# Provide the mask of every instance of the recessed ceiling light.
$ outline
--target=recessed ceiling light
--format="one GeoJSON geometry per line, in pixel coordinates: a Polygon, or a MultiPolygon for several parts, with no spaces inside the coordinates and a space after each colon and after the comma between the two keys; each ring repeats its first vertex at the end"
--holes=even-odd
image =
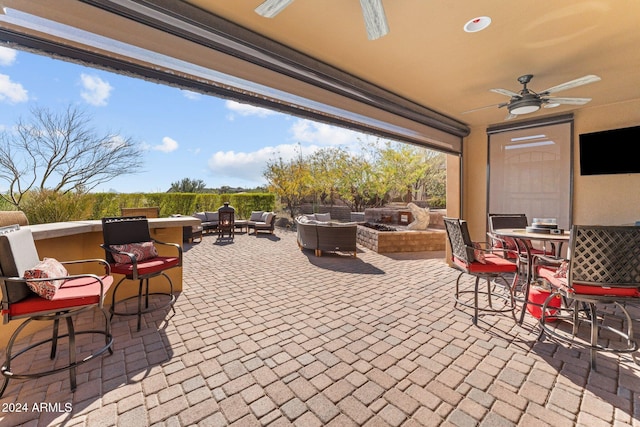
{"type": "Polygon", "coordinates": [[[464,31],[471,33],[480,31],[488,27],[491,23],[491,18],[486,16],[481,17],[473,18],[464,25],[464,31]]]}

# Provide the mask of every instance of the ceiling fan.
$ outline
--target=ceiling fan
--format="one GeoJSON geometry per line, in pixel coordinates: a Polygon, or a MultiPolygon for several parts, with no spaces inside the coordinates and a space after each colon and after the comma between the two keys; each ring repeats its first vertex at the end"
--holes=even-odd
{"type": "MultiPolygon", "coordinates": [[[[362,10],[367,34],[369,40],[375,40],[387,34],[389,30],[382,2],[382,0],[360,0],[362,10]]],[[[264,17],[273,18],[294,1],[292,0],[266,0],[255,9],[255,12],[264,17]]]]}
{"type": "Polygon", "coordinates": [[[553,93],[591,83],[596,82],[602,79],[595,75],[587,75],[552,87],[536,93],[527,87],[534,75],[529,74],[518,77],[517,80],[524,86],[518,93],[510,90],[498,88],[490,89],[491,93],[492,92],[508,96],[512,99],[507,102],[479,108],[464,112],[467,113],[497,106],[498,108],[507,107],[508,113],[506,119],[511,119],[519,115],[532,113],[539,110],[541,107],[550,108],[556,107],[560,105],[582,105],[592,100],[589,98],[570,98],[550,97],[549,95],[553,93]]]}

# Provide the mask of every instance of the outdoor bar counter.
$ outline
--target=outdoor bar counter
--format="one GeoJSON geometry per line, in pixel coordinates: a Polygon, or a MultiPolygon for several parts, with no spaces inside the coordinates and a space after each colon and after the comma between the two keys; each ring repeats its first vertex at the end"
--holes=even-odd
{"type": "MultiPolygon", "coordinates": [[[[20,227],[31,229],[40,258],[49,257],[62,261],[97,258],[104,259],[106,255],[100,245],[103,241],[101,220],[87,220],[33,225],[20,227]]],[[[199,225],[199,219],[188,216],[171,218],[148,218],[152,238],[163,242],[183,244],[183,227],[188,226],[199,225]]],[[[20,321],[13,321],[8,324],[0,324],[0,349],[4,349],[11,334],[19,325],[20,321]]],[[[182,289],[182,266],[166,271],[173,283],[174,292],[179,293],[182,289]]],[[[118,291],[118,299],[130,296],[137,295],[138,286],[137,282],[131,281],[131,287],[124,283],[118,291]]],[[[160,277],[151,279],[150,286],[152,290],[168,291],[169,287],[166,280],[160,277]]],[[[175,249],[161,245],[156,245],[160,255],[175,255],[175,249]]],[[[28,327],[43,327],[49,326],[47,322],[34,322],[28,327]]],[[[111,305],[111,290],[105,300],[105,305],[111,305]]],[[[72,266],[67,266],[70,273],[79,273],[81,270],[74,270],[72,266]]],[[[123,276],[114,274],[114,283],[118,282],[123,276]]],[[[28,328],[21,336],[35,330],[28,328]]],[[[89,271],[96,273],[100,271],[89,271]]]]}

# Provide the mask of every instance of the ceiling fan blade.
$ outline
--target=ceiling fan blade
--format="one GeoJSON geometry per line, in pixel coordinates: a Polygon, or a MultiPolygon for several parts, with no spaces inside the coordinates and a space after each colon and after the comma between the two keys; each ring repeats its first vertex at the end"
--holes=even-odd
{"type": "Polygon", "coordinates": [[[469,110],[463,112],[460,114],[466,114],[491,108],[501,108],[508,105],[508,104],[506,101],[505,103],[495,104],[485,106],[469,110]]]}
{"type": "Polygon", "coordinates": [[[382,0],[360,0],[362,10],[367,34],[369,40],[375,40],[387,34],[389,30],[382,2],[382,0]]]}
{"type": "Polygon", "coordinates": [[[598,76],[594,75],[587,75],[580,78],[563,83],[553,87],[547,89],[539,93],[541,95],[546,95],[560,91],[565,90],[587,84],[599,81],[602,79],[598,76]]]}
{"type": "Polygon", "coordinates": [[[545,102],[549,104],[553,104],[574,105],[583,105],[589,102],[593,98],[545,98],[545,102]]]}
{"type": "Polygon", "coordinates": [[[493,88],[495,89],[490,89],[490,91],[496,93],[504,95],[511,97],[520,97],[522,96],[518,93],[505,89],[497,88],[493,88]]]}
{"type": "Polygon", "coordinates": [[[294,0],[266,0],[255,9],[255,12],[260,15],[267,18],[273,18],[288,6],[294,0]]]}
{"type": "Polygon", "coordinates": [[[508,120],[512,119],[517,118],[517,115],[512,113],[508,113],[508,114],[505,118],[504,120],[508,120]]]}

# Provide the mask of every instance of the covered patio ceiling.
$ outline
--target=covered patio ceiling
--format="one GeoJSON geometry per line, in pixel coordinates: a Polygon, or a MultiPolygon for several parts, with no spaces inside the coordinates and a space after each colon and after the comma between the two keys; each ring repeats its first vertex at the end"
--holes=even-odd
{"type": "Polygon", "coordinates": [[[521,87],[516,78],[525,74],[535,75],[529,87],[538,91],[590,74],[601,76],[600,82],[561,92],[558,96],[589,97],[593,100],[582,107],[568,105],[542,111],[522,118],[569,112],[577,108],[587,108],[623,102],[640,98],[640,77],[637,72],[640,66],[640,33],[637,29],[640,2],[628,0],[583,0],[524,2],[506,2],[499,0],[485,0],[469,2],[439,2],[419,0],[383,0],[390,33],[374,42],[367,39],[359,0],[295,1],[273,19],[263,18],[252,11],[262,0],[217,1],[213,0],[186,0],[192,4],[218,15],[408,99],[474,127],[500,123],[507,115],[506,109],[491,108],[471,113],[465,111],[508,101],[508,97],[490,92],[490,88],[503,88],[518,92],[521,87]],[[475,34],[463,31],[464,24],[470,19],[486,15],[493,20],[488,28],[475,34]]]}
{"type": "Polygon", "coordinates": [[[601,81],[560,92],[559,96],[593,98],[585,106],[565,105],[516,118],[531,119],[639,99],[640,33],[636,29],[636,19],[640,14],[640,3],[631,0],[540,2],[534,4],[489,0],[442,5],[418,0],[383,1],[390,32],[379,40],[368,40],[358,0],[295,1],[271,20],[253,12],[262,0],[157,0],[61,0],[55,3],[32,0],[3,0],[6,14],[0,17],[0,39],[27,48],[112,69],[278,109],[455,153],[461,151],[460,140],[473,128],[503,123],[508,111],[496,106],[510,98],[488,90],[497,87],[517,92],[522,88],[516,78],[523,74],[534,74],[530,89],[537,91],[590,74],[601,76],[601,81]],[[463,24],[478,16],[491,16],[492,24],[478,33],[463,32],[463,24]],[[50,21],[79,31],[75,38],[47,25],[50,21]],[[45,18],[42,22],[21,23],[24,17],[45,18]],[[153,53],[148,57],[131,51],[131,47],[153,53]],[[96,40],[86,34],[99,35],[96,40]]]}

